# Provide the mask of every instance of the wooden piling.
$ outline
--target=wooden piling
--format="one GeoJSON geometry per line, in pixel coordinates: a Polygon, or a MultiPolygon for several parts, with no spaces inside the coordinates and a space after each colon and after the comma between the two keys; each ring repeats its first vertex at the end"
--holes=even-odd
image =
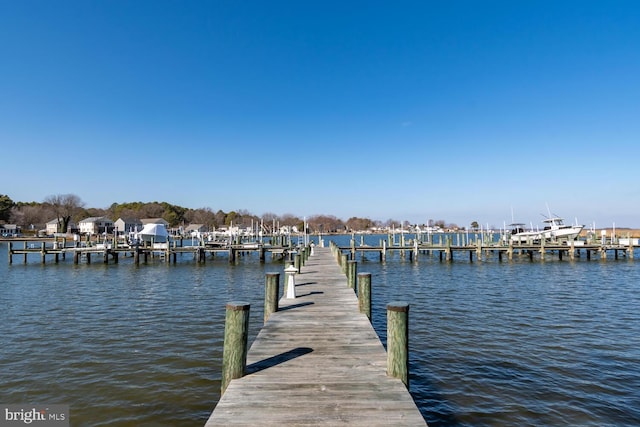
{"type": "Polygon", "coordinates": [[[265,294],[264,317],[264,323],[266,323],[268,319],[271,314],[278,311],[279,289],[279,284],[280,274],[276,272],[272,273],[266,273],[265,278],[265,294]]]}
{"type": "Polygon", "coordinates": [[[356,261],[351,260],[347,262],[347,278],[348,286],[355,291],[357,286],[356,284],[357,274],[357,261],[356,261]]]}
{"type": "Polygon", "coordinates": [[[343,253],[341,253],[340,263],[341,271],[343,274],[347,274],[347,262],[348,258],[347,254],[343,253]]]}
{"type": "Polygon", "coordinates": [[[408,322],[409,304],[405,302],[392,302],[387,305],[387,373],[389,376],[401,379],[409,390],[409,370],[408,347],[409,343],[408,326],[408,322]]]}
{"type": "Polygon", "coordinates": [[[296,253],[294,257],[294,266],[296,269],[299,274],[301,271],[301,269],[302,257],[300,253],[296,253]]]}
{"type": "Polygon", "coordinates": [[[232,379],[241,378],[244,374],[246,366],[246,360],[248,348],[248,334],[249,322],[250,304],[245,302],[230,302],[226,304],[226,311],[223,356],[221,390],[222,395],[232,379]]]}
{"type": "Polygon", "coordinates": [[[367,316],[370,321],[371,319],[371,273],[364,272],[362,273],[358,273],[358,293],[359,311],[367,316]]]}

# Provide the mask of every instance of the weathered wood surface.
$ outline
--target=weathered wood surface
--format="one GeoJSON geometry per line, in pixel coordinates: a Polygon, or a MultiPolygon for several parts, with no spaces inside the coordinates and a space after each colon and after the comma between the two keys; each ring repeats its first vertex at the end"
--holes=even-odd
{"type": "Polygon", "coordinates": [[[252,345],[247,358],[247,376],[232,380],[205,426],[319,426],[427,426],[407,389],[401,381],[386,375],[387,356],[383,346],[365,314],[359,312],[357,299],[328,248],[316,248],[315,253],[302,268],[302,273],[296,276],[297,299],[293,300],[281,299],[278,312],[272,314],[252,345]]]}

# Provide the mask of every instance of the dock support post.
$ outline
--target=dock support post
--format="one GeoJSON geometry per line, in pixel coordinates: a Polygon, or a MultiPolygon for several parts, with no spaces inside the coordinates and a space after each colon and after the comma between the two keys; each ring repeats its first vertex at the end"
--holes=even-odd
{"type": "Polygon", "coordinates": [[[221,395],[223,395],[231,380],[237,378],[241,378],[244,374],[246,366],[249,320],[250,304],[245,302],[230,302],[226,304],[226,311],[223,353],[222,379],[221,384],[221,395]]]}
{"type": "Polygon", "coordinates": [[[296,253],[294,257],[294,266],[296,269],[298,274],[299,273],[301,272],[302,256],[300,253],[296,253]]]}
{"type": "Polygon", "coordinates": [[[235,263],[236,252],[235,251],[231,246],[229,249],[229,263],[231,264],[235,263]]]}
{"type": "Polygon", "coordinates": [[[12,250],[13,252],[12,247],[13,246],[12,242],[8,242],[8,261],[11,266],[12,262],[12,254],[13,256],[12,250]]]}
{"type": "Polygon", "coordinates": [[[279,288],[279,282],[280,274],[276,272],[272,273],[266,273],[265,280],[265,295],[264,318],[264,323],[266,323],[268,319],[271,314],[278,311],[279,288]]]}
{"type": "Polygon", "coordinates": [[[409,372],[408,343],[409,339],[408,330],[408,320],[409,304],[405,302],[392,302],[387,305],[387,349],[388,353],[387,362],[387,374],[392,377],[401,379],[409,390],[409,372]]]}
{"type": "Polygon", "coordinates": [[[371,273],[364,273],[358,273],[358,291],[359,311],[367,316],[370,321],[371,319],[371,273]]]}
{"type": "Polygon", "coordinates": [[[347,273],[347,258],[348,260],[347,254],[343,253],[341,253],[340,264],[342,273],[345,274],[347,273]]]}
{"type": "Polygon", "coordinates": [[[347,272],[348,286],[355,291],[357,286],[356,282],[357,276],[357,261],[351,260],[347,262],[347,272]]]}
{"type": "Polygon", "coordinates": [[[45,242],[42,242],[41,245],[41,263],[44,264],[45,264],[46,252],[45,246],[45,242]]]}

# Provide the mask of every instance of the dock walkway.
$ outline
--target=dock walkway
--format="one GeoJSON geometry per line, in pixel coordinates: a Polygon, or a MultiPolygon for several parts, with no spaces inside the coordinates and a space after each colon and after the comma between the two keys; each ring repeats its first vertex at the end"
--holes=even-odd
{"type": "Polygon", "coordinates": [[[280,299],[278,312],[273,313],[252,344],[247,357],[247,374],[242,378],[232,380],[207,422],[205,427],[222,426],[272,426],[279,425],[296,426],[337,425],[360,426],[426,426],[424,419],[402,381],[386,375],[387,360],[386,351],[367,317],[359,312],[357,298],[328,248],[315,248],[315,255],[310,257],[296,277],[297,299],[280,299]]]}

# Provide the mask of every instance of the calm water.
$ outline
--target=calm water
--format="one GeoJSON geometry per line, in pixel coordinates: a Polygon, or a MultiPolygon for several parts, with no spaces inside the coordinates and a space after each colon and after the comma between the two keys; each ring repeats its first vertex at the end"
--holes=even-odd
{"type": "MultiPolygon", "coordinates": [[[[416,264],[395,253],[381,264],[376,256],[358,257],[358,272],[372,272],[374,327],[385,342],[386,302],[400,299],[410,301],[411,392],[430,426],[570,425],[591,426],[640,425],[640,260],[563,260],[550,257],[543,263],[525,258],[500,263],[497,258],[471,264],[467,257],[441,264],[437,256],[420,255],[416,264]]],[[[242,299],[251,303],[251,341],[262,324],[264,273],[282,270],[283,264],[268,259],[262,266],[255,255],[239,257],[237,265],[230,266],[223,255],[198,266],[189,256],[179,257],[177,265],[167,265],[157,258],[137,268],[129,257],[107,266],[100,263],[73,265],[71,257],[56,266],[51,260],[43,267],[37,255],[25,267],[20,256],[8,267],[6,244],[0,244],[0,322],[3,332],[0,338],[0,403],[70,404],[72,425],[203,425],[218,399],[225,302],[242,299]]],[[[333,238],[340,244],[348,244],[348,237],[333,238]]],[[[379,237],[368,237],[368,243],[377,244],[379,237]]]]}

